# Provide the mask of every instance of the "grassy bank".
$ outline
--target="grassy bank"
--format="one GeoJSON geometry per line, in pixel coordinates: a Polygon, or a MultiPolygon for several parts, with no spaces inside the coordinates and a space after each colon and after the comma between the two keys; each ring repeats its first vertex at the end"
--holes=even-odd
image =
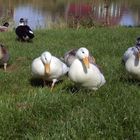
{"type": "Polygon", "coordinates": [[[122,55],[126,49],[134,44],[136,39],[140,34],[140,28],[98,28],[90,30],[88,29],[73,30],[69,29],[57,30],[35,31],[35,37],[32,43],[22,43],[15,40],[16,37],[14,32],[0,33],[0,42],[7,46],[11,55],[7,71],[5,73],[1,67],[0,72],[0,139],[8,139],[13,140],[17,139],[44,140],[48,139],[61,140],[65,139],[70,140],[102,139],[109,140],[119,140],[123,139],[132,140],[140,139],[140,91],[139,82],[131,80],[128,77],[121,62],[122,55]],[[88,90],[82,88],[76,89],[74,84],[66,77],[64,77],[63,81],[55,85],[54,91],[50,93],[50,87],[42,87],[42,81],[37,82],[32,79],[31,70],[31,66],[32,60],[40,55],[43,51],[48,50],[54,55],[60,57],[67,51],[72,48],[78,48],[81,47],[87,47],[96,59],[97,63],[102,67],[107,83],[96,92],[88,90]]]}

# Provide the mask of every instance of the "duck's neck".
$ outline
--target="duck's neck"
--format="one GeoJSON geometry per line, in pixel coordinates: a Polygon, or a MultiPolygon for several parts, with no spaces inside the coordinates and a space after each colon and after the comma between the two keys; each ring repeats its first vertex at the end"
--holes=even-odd
{"type": "Polygon", "coordinates": [[[19,26],[24,26],[24,23],[19,23],[19,26]]]}

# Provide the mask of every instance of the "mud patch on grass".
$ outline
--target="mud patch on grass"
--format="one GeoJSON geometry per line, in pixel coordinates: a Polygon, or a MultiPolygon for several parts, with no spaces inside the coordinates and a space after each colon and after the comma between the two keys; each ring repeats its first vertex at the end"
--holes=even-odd
{"type": "Polygon", "coordinates": [[[28,103],[24,102],[26,103],[22,102],[24,103],[21,102],[20,104],[20,102],[16,104],[16,108],[22,110],[28,109],[32,108],[32,105],[28,103]]]}
{"type": "Polygon", "coordinates": [[[20,67],[21,62],[23,62],[29,59],[26,57],[18,57],[13,64],[11,64],[7,66],[7,70],[5,71],[9,72],[13,72],[17,71],[20,67]]]}
{"type": "Polygon", "coordinates": [[[19,66],[16,64],[12,64],[8,66],[6,71],[9,72],[13,72],[18,70],[19,66]]]}

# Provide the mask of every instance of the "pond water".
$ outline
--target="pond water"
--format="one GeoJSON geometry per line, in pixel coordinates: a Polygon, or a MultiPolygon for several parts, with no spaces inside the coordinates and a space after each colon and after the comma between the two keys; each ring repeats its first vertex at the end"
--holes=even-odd
{"type": "Polygon", "coordinates": [[[28,24],[34,29],[42,28],[61,27],[66,26],[73,27],[77,27],[81,25],[84,26],[92,26],[97,25],[114,26],[118,25],[129,26],[139,26],[140,24],[140,4],[139,0],[85,0],[33,0],[0,0],[0,15],[1,23],[7,20],[13,24],[13,26],[17,26],[20,18],[22,17],[28,19],[28,24]]]}

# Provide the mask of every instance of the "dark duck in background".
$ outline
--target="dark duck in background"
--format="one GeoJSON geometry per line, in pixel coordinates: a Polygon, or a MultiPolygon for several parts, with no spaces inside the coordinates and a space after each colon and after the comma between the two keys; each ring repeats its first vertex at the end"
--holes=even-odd
{"type": "Polygon", "coordinates": [[[4,65],[4,69],[6,72],[7,65],[9,58],[9,53],[6,47],[3,46],[5,45],[0,44],[0,65],[4,65]]]}
{"type": "Polygon", "coordinates": [[[32,40],[34,38],[34,34],[30,27],[27,25],[27,20],[26,20],[22,18],[21,18],[19,22],[19,26],[16,28],[15,32],[17,36],[19,41],[27,41],[27,42],[32,40]]]}

